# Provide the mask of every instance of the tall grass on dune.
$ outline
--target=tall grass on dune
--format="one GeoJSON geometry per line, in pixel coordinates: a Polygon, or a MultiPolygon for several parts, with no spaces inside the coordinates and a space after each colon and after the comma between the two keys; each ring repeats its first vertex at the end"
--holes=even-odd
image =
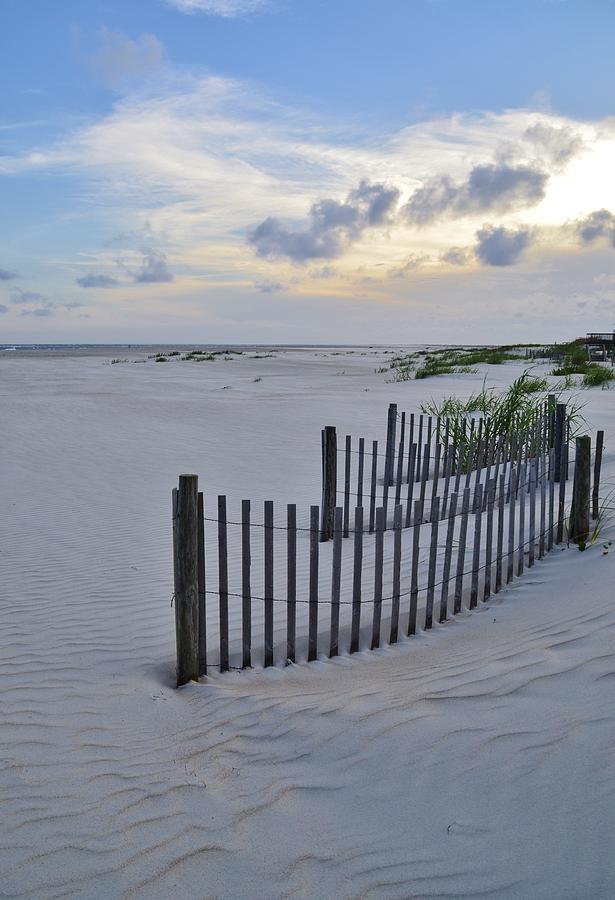
{"type": "MultiPolygon", "coordinates": [[[[481,391],[464,400],[454,396],[450,396],[438,402],[433,399],[421,405],[422,412],[448,421],[450,442],[460,448],[460,462],[467,467],[469,423],[474,416],[483,420],[482,436],[486,445],[493,439],[503,441],[514,433],[532,435],[537,421],[545,411],[550,393],[546,379],[534,376],[527,370],[505,390],[499,392],[492,388],[487,388],[484,381],[481,391]]],[[[573,397],[567,396],[566,400],[570,426],[570,437],[575,437],[584,421],[581,412],[583,405],[573,397]]],[[[555,392],[556,403],[560,401],[563,391],[555,392]]],[[[536,449],[530,446],[530,454],[534,455],[536,449]]]]}

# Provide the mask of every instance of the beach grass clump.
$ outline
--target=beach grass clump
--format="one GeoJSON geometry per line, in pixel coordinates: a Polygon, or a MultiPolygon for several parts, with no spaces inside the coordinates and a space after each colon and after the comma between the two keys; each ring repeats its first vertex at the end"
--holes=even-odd
{"type": "Polygon", "coordinates": [[[603,387],[615,379],[615,374],[612,368],[607,367],[597,362],[590,361],[585,357],[581,358],[577,355],[576,357],[565,357],[562,364],[553,369],[550,374],[557,377],[562,377],[569,379],[576,375],[582,376],[581,381],[582,386],[588,388],[600,386],[603,387]]]}
{"type": "Polygon", "coordinates": [[[389,367],[394,373],[394,381],[406,381],[412,378],[423,379],[440,375],[473,373],[479,364],[500,365],[510,360],[518,360],[521,356],[520,351],[526,346],[505,345],[503,346],[448,348],[438,348],[428,351],[424,350],[404,355],[397,355],[390,360],[389,367]]]}
{"type": "Polygon", "coordinates": [[[587,388],[607,385],[615,379],[615,374],[612,368],[608,368],[597,363],[592,363],[584,374],[582,380],[583,386],[587,388]]]}
{"type": "Polygon", "coordinates": [[[204,361],[216,361],[216,354],[212,352],[208,352],[199,350],[192,350],[185,354],[182,358],[182,360],[187,361],[199,362],[204,361]]]}
{"type": "MultiPolygon", "coordinates": [[[[450,441],[460,447],[466,446],[468,438],[468,424],[474,414],[483,419],[483,438],[486,443],[493,439],[505,438],[516,432],[520,434],[532,429],[536,421],[546,408],[549,389],[546,379],[535,377],[527,370],[504,391],[497,391],[484,383],[480,391],[464,400],[455,396],[450,396],[439,402],[432,400],[421,405],[422,412],[448,421],[450,441]]],[[[570,425],[570,437],[575,436],[584,420],[581,415],[582,405],[573,398],[567,397],[566,402],[570,425]]],[[[461,462],[465,464],[467,449],[461,451],[461,462]]],[[[554,397],[557,403],[561,396],[561,392],[554,397]]]]}

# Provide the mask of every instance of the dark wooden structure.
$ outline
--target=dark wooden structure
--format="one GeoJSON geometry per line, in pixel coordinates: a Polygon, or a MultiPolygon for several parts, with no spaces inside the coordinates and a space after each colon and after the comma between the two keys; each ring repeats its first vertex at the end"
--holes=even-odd
{"type": "Polygon", "coordinates": [[[589,360],[606,360],[608,359],[615,360],[615,331],[603,333],[587,333],[585,343],[587,354],[589,360]]]}

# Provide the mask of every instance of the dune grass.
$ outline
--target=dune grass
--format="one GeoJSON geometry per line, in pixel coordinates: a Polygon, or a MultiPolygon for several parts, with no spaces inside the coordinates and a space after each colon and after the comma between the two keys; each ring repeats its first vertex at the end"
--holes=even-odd
{"type": "Polygon", "coordinates": [[[388,368],[394,373],[394,381],[407,381],[417,379],[423,379],[440,375],[471,373],[476,371],[475,367],[480,364],[500,365],[510,360],[519,360],[521,352],[528,345],[504,345],[486,347],[440,348],[433,350],[397,355],[390,360],[388,368]]]}
{"type": "MultiPolygon", "coordinates": [[[[486,443],[495,438],[505,438],[513,433],[520,433],[533,428],[537,418],[544,412],[549,391],[547,379],[535,377],[527,370],[505,390],[499,392],[492,388],[487,388],[484,381],[481,391],[464,400],[452,395],[439,402],[432,400],[421,406],[422,412],[448,420],[450,441],[460,447],[466,443],[468,432],[468,423],[474,412],[483,420],[483,437],[486,443]]],[[[583,405],[569,395],[566,400],[570,424],[570,436],[575,436],[584,421],[581,412],[583,405]]],[[[555,395],[557,403],[561,396],[560,392],[555,395]]]]}

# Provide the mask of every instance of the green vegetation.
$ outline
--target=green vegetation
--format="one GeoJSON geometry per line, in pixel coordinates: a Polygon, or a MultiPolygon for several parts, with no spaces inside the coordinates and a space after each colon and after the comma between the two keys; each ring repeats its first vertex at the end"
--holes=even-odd
{"type": "MultiPolygon", "coordinates": [[[[481,364],[500,365],[508,361],[518,361],[530,355],[532,359],[553,359],[558,363],[549,374],[564,380],[556,386],[555,391],[569,390],[580,385],[587,388],[598,386],[604,387],[615,380],[615,370],[587,359],[585,339],[581,338],[566,343],[549,345],[528,344],[482,347],[440,348],[393,355],[386,366],[375,369],[376,374],[392,373],[392,381],[398,382],[429,378],[440,375],[470,373],[477,372],[475,367],[481,364]],[[583,376],[580,380],[574,379],[575,375],[583,376]]],[[[540,393],[546,391],[548,382],[544,379],[530,379],[525,385],[526,392],[540,393]]]]}
{"type": "MultiPolygon", "coordinates": [[[[462,446],[468,435],[468,422],[472,413],[477,413],[483,420],[483,436],[486,442],[494,438],[510,436],[513,432],[519,433],[532,427],[536,419],[544,410],[547,399],[548,386],[545,379],[532,376],[527,370],[504,391],[498,392],[494,389],[486,389],[484,382],[481,391],[466,400],[451,396],[438,403],[433,400],[422,405],[422,412],[448,420],[450,440],[458,446],[462,446]]],[[[582,406],[571,399],[566,399],[571,426],[570,437],[576,434],[583,420],[581,414],[582,406]]],[[[560,398],[556,395],[556,401],[560,398]]]]}
{"type": "Polygon", "coordinates": [[[583,376],[582,382],[583,386],[588,388],[598,386],[603,386],[615,380],[615,374],[612,368],[607,368],[597,363],[590,363],[583,376]]]}
{"type": "Polygon", "coordinates": [[[185,361],[201,362],[202,361],[216,361],[216,354],[212,352],[208,352],[197,350],[193,350],[184,355],[182,358],[185,361]]]}
{"type": "Polygon", "coordinates": [[[612,369],[599,363],[588,360],[584,344],[580,340],[560,345],[550,348],[555,358],[559,360],[559,364],[549,374],[569,379],[574,375],[582,375],[581,384],[587,388],[606,385],[615,379],[615,374],[612,369]]]}
{"type": "Polygon", "coordinates": [[[406,381],[414,379],[422,379],[445,374],[471,373],[476,371],[475,366],[480,364],[499,365],[510,360],[519,360],[522,356],[521,351],[529,345],[505,345],[503,346],[475,348],[470,347],[458,348],[440,348],[429,351],[418,351],[414,353],[394,356],[389,363],[389,368],[394,374],[393,381],[406,381]]]}

